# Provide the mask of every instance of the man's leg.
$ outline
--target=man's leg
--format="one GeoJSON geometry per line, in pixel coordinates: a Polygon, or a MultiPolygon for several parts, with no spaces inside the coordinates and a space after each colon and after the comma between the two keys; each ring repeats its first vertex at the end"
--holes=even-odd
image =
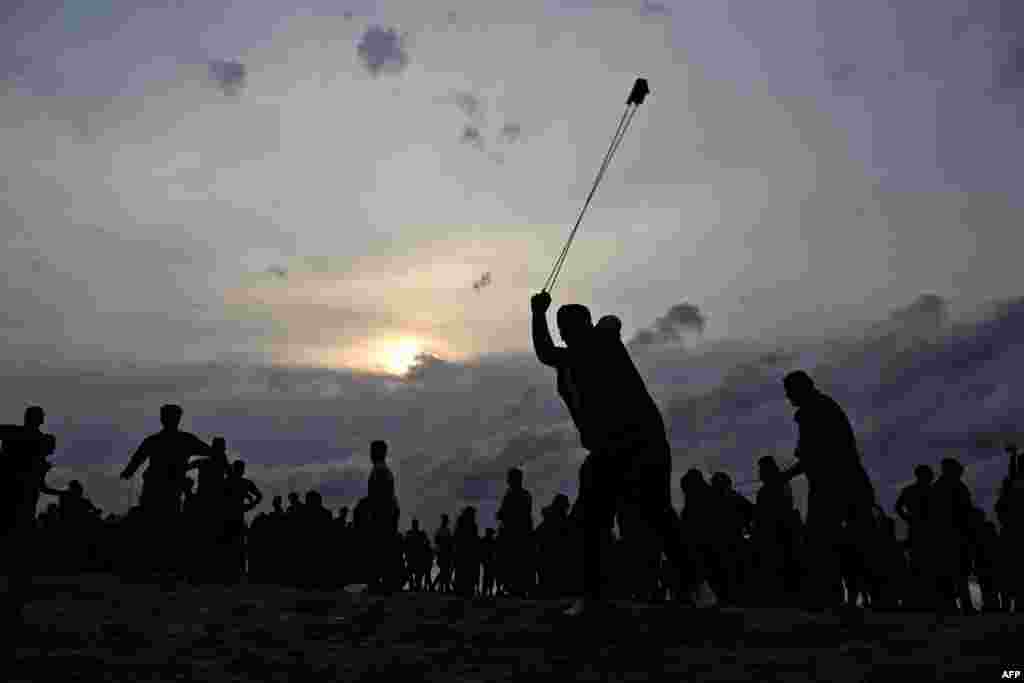
{"type": "Polygon", "coordinates": [[[829,500],[812,488],[808,501],[807,545],[808,561],[808,598],[812,607],[819,608],[839,606],[842,598],[842,588],[838,548],[842,532],[842,509],[836,501],[829,500]]]}
{"type": "Polygon", "coordinates": [[[689,552],[681,536],[679,524],[671,503],[671,458],[668,444],[656,444],[644,452],[624,453],[625,461],[631,465],[625,476],[621,478],[622,493],[628,504],[636,508],[661,540],[664,551],[679,577],[679,590],[685,595],[689,595],[702,584],[705,578],[705,568],[698,549],[694,552],[689,552]]]}

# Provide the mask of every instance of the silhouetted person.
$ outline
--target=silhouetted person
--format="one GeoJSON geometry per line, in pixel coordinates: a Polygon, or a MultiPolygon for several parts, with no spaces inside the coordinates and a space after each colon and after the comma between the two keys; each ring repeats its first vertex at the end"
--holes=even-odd
{"type": "Polygon", "coordinates": [[[533,528],[532,509],[532,496],[523,486],[523,471],[517,468],[509,468],[506,479],[508,488],[503,498],[496,517],[500,524],[499,545],[503,570],[509,590],[515,597],[526,598],[534,589],[534,558],[531,546],[533,528]]]}
{"type": "Polygon", "coordinates": [[[43,463],[55,448],[56,443],[53,437],[42,432],[41,427],[45,420],[45,413],[40,406],[31,406],[25,410],[23,425],[0,425],[0,439],[3,443],[0,453],[3,475],[2,486],[3,530],[8,531],[31,526],[35,516],[40,494],[40,473],[44,468],[43,463]]]}
{"type": "Polygon", "coordinates": [[[985,612],[1002,612],[1002,605],[999,576],[999,542],[998,533],[993,522],[987,520],[983,509],[974,506],[971,511],[970,527],[971,531],[970,555],[982,598],[982,607],[985,612]]]}
{"type": "Polygon", "coordinates": [[[438,573],[434,580],[432,587],[439,592],[448,593],[452,591],[452,579],[454,555],[454,550],[449,515],[442,513],[440,527],[435,534],[434,543],[437,557],[438,573]]]}
{"type": "Polygon", "coordinates": [[[498,557],[497,552],[495,532],[495,528],[487,528],[481,543],[481,553],[483,570],[483,574],[481,590],[481,595],[485,597],[493,597],[495,592],[495,575],[497,568],[498,557]]]}
{"type": "Polygon", "coordinates": [[[759,480],[763,483],[757,493],[754,511],[753,536],[758,592],[754,597],[755,602],[768,606],[781,606],[787,603],[786,597],[792,585],[791,577],[796,570],[799,529],[794,524],[795,507],[791,487],[784,479],[773,456],[763,456],[758,461],[759,480]]]}
{"type": "Polygon", "coordinates": [[[47,458],[55,452],[57,439],[51,434],[42,433],[41,427],[45,420],[45,413],[40,406],[32,406],[25,410],[23,425],[0,425],[0,439],[4,443],[0,452],[0,504],[3,516],[0,531],[3,535],[8,568],[8,615],[17,623],[21,622],[32,571],[35,541],[36,511],[41,493],[56,494],[45,483],[45,477],[50,468],[47,458]]]}
{"type": "Polygon", "coordinates": [[[587,481],[581,481],[580,496],[584,498],[585,558],[584,597],[569,610],[570,615],[582,614],[587,603],[601,600],[602,569],[601,552],[602,539],[612,525],[618,508],[624,504],[639,511],[662,538],[666,552],[679,571],[683,571],[686,559],[671,503],[671,452],[661,414],[621,339],[621,321],[608,315],[595,326],[587,308],[581,305],[568,305],[560,308],[557,315],[558,327],[566,347],[556,347],[551,339],[546,317],[551,301],[550,295],[543,291],[531,298],[533,345],[539,361],[557,370],[557,388],[578,430],[582,446],[589,451],[587,481]]]}
{"type": "Polygon", "coordinates": [[[224,491],[226,510],[224,531],[222,539],[225,553],[223,557],[225,578],[232,583],[238,582],[245,573],[245,540],[246,532],[245,515],[261,503],[263,497],[255,483],[245,477],[245,461],[235,460],[231,465],[231,470],[224,484],[224,491]]]}
{"type": "Polygon", "coordinates": [[[753,522],[754,507],[752,503],[734,490],[731,478],[725,472],[717,472],[711,478],[711,497],[712,515],[707,522],[714,528],[712,541],[718,574],[717,585],[713,585],[722,605],[737,604],[741,596],[744,585],[744,566],[746,562],[746,546],[744,536],[753,522]]]}
{"type": "Polygon", "coordinates": [[[409,587],[410,591],[423,591],[428,580],[433,559],[429,539],[424,531],[420,527],[418,519],[414,518],[411,523],[411,527],[406,533],[404,541],[409,587]]]}
{"type": "Polygon", "coordinates": [[[676,600],[681,603],[707,605],[710,601],[710,585],[708,581],[713,560],[713,530],[709,523],[713,510],[712,492],[702,473],[697,468],[692,468],[680,477],[679,485],[684,497],[684,503],[678,518],[678,533],[685,542],[689,560],[687,573],[682,577],[682,581],[675,587],[676,600]]]}
{"type": "Polygon", "coordinates": [[[896,514],[907,524],[908,530],[906,545],[910,560],[909,565],[910,574],[916,580],[910,585],[912,596],[908,596],[910,602],[916,603],[913,607],[924,607],[926,602],[931,598],[931,590],[922,592],[922,586],[931,580],[928,571],[927,546],[928,504],[930,490],[934,479],[933,470],[927,465],[921,464],[914,468],[915,482],[903,488],[898,496],[895,507],[896,514]]]}
{"type": "Polygon", "coordinates": [[[189,461],[185,468],[185,472],[198,470],[198,479],[193,504],[195,508],[193,519],[203,519],[205,523],[194,525],[190,522],[187,527],[195,530],[195,548],[192,554],[200,560],[198,578],[210,578],[216,567],[202,567],[202,558],[207,555],[211,556],[219,552],[218,547],[219,539],[227,522],[224,518],[224,486],[230,470],[226,448],[226,440],[222,437],[214,437],[207,452],[189,461]]]}
{"type": "MultiPolygon", "coordinates": [[[[312,547],[325,541],[330,537],[334,519],[332,513],[323,504],[322,494],[315,490],[309,490],[306,494],[302,512],[300,527],[295,533],[305,547],[312,547]]],[[[324,589],[330,580],[334,564],[332,554],[333,546],[329,545],[318,561],[306,563],[303,586],[324,589]]]]}
{"type": "Polygon", "coordinates": [[[178,430],[184,412],[178,405],[166,405],[161,408],[160,417],[163,429],[159,432],[145,438],[121,474],[121,479],[130,480],[140,466],[149,463],[143,475],[143,486],[140,504],[147,517],[147,535],[158,570],[164,572],[173,571],[177,564],[180,535],[176,518],[180,508],[181,486],[190,458],[197,455],[212,455],[210,447],[193,434],[178,430]]]}
{"type": "Polygon", "coordinates": [[[394,476],[387,464],[387,443],[381,440],[376,440],[371,443],[371,460],[372,466],[368,484],[368,512],[374,536],[373,546],[367,549],[372,555],[374,576],[370,586],[374,592],[383,593],[393,590],[399,563],[401,559],[401,550],[398,538],[398,528],[400,511],[396,494],[394,476]]]}
{"type": "Polygon", "coordinates": [[[872,608],[897,609],[902,601],[906,602],[907,590],[910,579],[909,569],[903,545],[896,536],[895,519],[887,514],[878,506],[878,541],[876,546],[877,560],[873,565],[876,569],[870,588],[872,608]]]}
{"type": "Polygon", "coordinates": [[[476,508],[468,505],[459,516],[453,536],[455,552],[455,593],[463,598],[473,598],[480,578],[480,546],[479,531],[476,519],[476,508]]]}
{"type": "Polygon", "coordinates": [[[971,524],[973,505],[970,492],[962,480],[964,467],[955,458],[944,458],[941,462],[941,473],[931,488],[929,497],[930,539],[933,549],[930,554],[936,579],[939,603],[938,607],[945,612],[955,610],[955,600],[960,599],[960,611],[964,614],[973,614],[974,610],[970,596],[969,587],[971,524]]]}
{"type": "MultiPolygon", "coordinates": [[[[873,526],[874,489],[863,466],[852,427],[844,411],[831,397],[819,391],[809,376],[803,370],[788,373],[784,380],[785,393],[791,404],[797,408],[794,418],[799,428],[799,438],[795,453],[798,463],[784,474],[787,481],[804,473],[808,482],[807,518],[809,607],[816,609],[838,606],[843,602],[840,556],[843,545],[852,544],[861,549],[855,552],[863,558],[873,526]]],[[[865,568],[856,568],[857,574],[866,574],[865,568]]]]}
{"type": "Polygon", "coordinates": [[[352,532],[350,527],[349,512],[348,506],[340,506],[332,523],[332,532],[333,542],[338,550],[334,557],[333,568],[336,578],[336,583],[343,587],[349,583],[348,579],[351,578],[352,569],[349,565],[350,558],[354,550],[352,542],[352,532]]]}

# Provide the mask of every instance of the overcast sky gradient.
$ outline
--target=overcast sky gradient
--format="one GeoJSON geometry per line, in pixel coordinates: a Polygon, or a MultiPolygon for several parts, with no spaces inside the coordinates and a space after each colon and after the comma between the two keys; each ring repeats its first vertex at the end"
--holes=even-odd
{"type": "Polygon", "coordinates": [[[997,455],[978,486],[998,484],[998,450],[978,451],[978,434],[1009,431],[1022,415],[1007,381],[1021,361],[1019,309],[995,304],[1019,296],[1024,210],[1018,165],[1024,151],[1024,11],[1015,0],[931,0],[927,12],[879,0],[642,2],[311,2],[293,9],[245,2],[39,2],[4,5],[0,31],[0,277],[3,421],[17,422],[29,401],[44,405],[60,444],[54,480],[78,475],[101,506],[122,511],[136,492],[112,478],[144,435],[157,429],[160,402],[181,402],[187,427],[205,438],[222,433],[269,494],[320,486],[331,505],[352,504],[364,490],[370,438],[389,439],[405,510],[427,518],[472,502],[490,524],[506,466],[523,463],[539,504],[561,490],[574,495],[581,450],[548,373],[529,354],[529,295],[540,288],[592,183],[634,77],[648,77],[653,93],[638,111],[575,242],[554,298],[620,316],[629,339],[691,303],[703,324],[633,349],[672,427],[677,479],[686,466],[727,467],[744,481],[761,451],[790,455],[794,429],[777,380],[791,367],[817,368],[861,429],[866,461],[890,489],[908,477],[915,460],[937,462],[941,454],[910,455],[931,425],[960,426],[933,438],[971,463],[997,455]],[[894,310],[941,301],[949,318],[891,317],[894,310]],[[396,377],[420,355],[411,377],[396,377]]]}

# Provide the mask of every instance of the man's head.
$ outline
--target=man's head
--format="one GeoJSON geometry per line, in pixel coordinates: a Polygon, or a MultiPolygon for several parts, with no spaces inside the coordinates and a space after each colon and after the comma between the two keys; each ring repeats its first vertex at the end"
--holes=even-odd
{"type": "Polygon", "coordinates": [[[245,474],[246,465],[244,461],[239,459],[231,463],[231,469],[233,474],[237,477],[241,477],[245,474]]]}
{"type": "Polygon", "coordinates": [[[556,317],[560,336],[567,346],[571,348],[578,345],[585,340],[593,328],[592,318],[589,310],[581,304],[568,304],[560,307],[556,317]]]}
{"type": "Polygon", "coordinates": [[[934,478],[934,474],[930,466],[921,463],[920,465],[916,466],[914,472],[917,482],[921,484],[930,484],[934,478]]]}
{"type": "Polygon", "coordinates": [[[441,516],[441,522],[442,526],[447,526],[449,523],[450,519],[448,514],[444,512],[441,516]]]}
{"type": "Polygon", "coordinates": [[[180,424],[183,414],[183,410],[180,406],[172,404],[168,404],[161,407],[160,416],[161,423],[165,429],[177,429],[180,424]]]}
{"type": "Polygon", "coordinates": [[[371,443],[371,462],[375,464],[380,464],[384,463],[387,455],[387,443],[382,440],[376,440],[371,443]]]}
{"type": "Polygon", "coordinates": [[[293,491],[288,494],[288,498],[290,506],[298,506],[301,502],[300,497],[298,493],[293,491]]]}
{"type": "Polygon", "coordinates": [[[693,491],[698,488],[706,486],[703,474],[697,468],[690,468],[680,479],[680,487],[684,494],[689,491],[693,491]]]}
{"type": "Polygon", "coordinates": [[[338,509],[337,514],[337,519],[342,521],[346,520],[348,516],[349,510],[347,506],[343,506],[338,509]]]}
{"type": "Polygon", "coordinates": [[[417,518],[413,518],[411,522],[411,526],[412,530],[417,531],[419,530],[419,521],[417,518]]]}
{"type": "Polygon", "coordinates": [[[82,497],[84,494],[84,490],[82,485],[80,481],[76,480],[71,480],[68,485],[68,489],[74,497],[82,497]]]}
{"type": "Polygon", "coordinates": [[[954,478],[960,478],[965,470],[963,466],[956,458],[946,457],[941,462],[941,466],[943,475],[954,478]]]}
{"type": "Polygon", "coordinates": [[[797,370],[786,375],[783,380],[784,388],[787,398],[794,407],[799,407],[807,401],[817,391],[813,381],[807,373],[802,370],[797,370]]]}
{"type": "Polygon", "coordinates": [[[317,490],[311,490],[306,493],[305,500],[306,505],[316,507],[320,507],[322,500],[322,496],[317,490]]]}
{"type": "Polygon", "coordinates": [[[45,422],[45,413],[42,407],[38,406],[30,406],[25,410],[24,417],[24,425],[29,428],[38,429],[45,422]]]}
{"type": "Polygon", "coordinates": [[[711,482],[712,488],[719,492],[726,492],[732,490],[733,483],[730,476],[723,472],[716,472],[712,477],[711,482]]]}
{"type": "Polygon", "coordinates": [[[283,504],[283,498],[279,495],[275,495],[272,500],[272,506],[275,511],[281,511],[283,504]]]}
{"type": "Polygon", "coordinates": [[[222,437],[215,437],[211,443],[211,447],[214,452],[218,455],[226,454],[226,440],[222,437]]]}
{"type": "Polygon", "coordinates": [[[523,480],[523,473],[521,469],[513,467],[508,470],[507,477],[507,483],[510,488],[517,489],[522,488],[523,480]]]}
{"type": "Polygon", "coordinates": [[[769,482],[775,480],[780,473],[778,465],[773,457],[769,455],[759,458],[758,463],[759,477],[762,482],[769,482]]]}

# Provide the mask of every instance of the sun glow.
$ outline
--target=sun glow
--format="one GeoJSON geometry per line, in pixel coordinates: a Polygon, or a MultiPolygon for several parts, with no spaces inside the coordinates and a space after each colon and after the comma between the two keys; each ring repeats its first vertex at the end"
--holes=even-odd
{"type": "Polygon", "coordinates": [[[404,375],[415,364],[417,355],[423,351],[423,345],[419,340],[409,337],[404,337],[391,341],[383,341],[375,345],[373,352],[373,363],[389,374],[398,375],[404,375]]]}

